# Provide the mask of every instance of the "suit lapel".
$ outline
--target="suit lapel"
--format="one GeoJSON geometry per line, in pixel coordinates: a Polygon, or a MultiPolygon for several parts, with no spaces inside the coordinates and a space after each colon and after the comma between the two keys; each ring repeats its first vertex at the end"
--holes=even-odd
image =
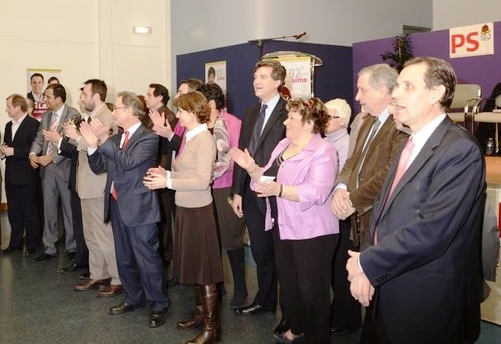
{"type": "MultiPolygon", "coordinates": [[[[381,211],[383,212],[391,206],[395,198],[408,182],[414,178],[429,159],[433,156],[435,148],[439,145],[448,129],[453,125],[452,121],[447,116],[435,130],[430,137],[414,160],[405,172],[388,200],[386,201],[386,205],[381,211]]],[[[384,195],[386,199],[395,174],[397,169],[399,158],[405,144],[404,143],[392,165],[389,174],[392,178],[388,178],[382,195],[384,195]]],[[[381,218],[385,214],[381,213],[381,218]]]]}
{"type": "Polygon", "coordinates": [[[261,135],[258,142],[256,146],[256,150],[258,149],[262,142],[263,142],[270,131],[275,125],[277,121],[279,121],[281,117],[280,114],[283,109],[284,105],[284,99],[280,98],[271,115],[262,131],[261,135]]]}

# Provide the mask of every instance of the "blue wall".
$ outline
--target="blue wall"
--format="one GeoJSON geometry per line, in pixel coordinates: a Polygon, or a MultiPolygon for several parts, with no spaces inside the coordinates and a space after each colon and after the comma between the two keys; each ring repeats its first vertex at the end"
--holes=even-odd
{"type": "Polygon", "coordinates": [[[177,83],[184,78],[195,77],[205,80],[205,63],[209,62],[225,60],[227,67],[227,95],[229,112],[242,117],[246,109],[257,101],[252,87],[253,69],[255,64],[263,54],[276,51],[298,51],[315,55],[323,60],[323,66],[315,68],[314,90],[316,96],[325,101],[338,97],[346,99],[349,103],[353,104],[352,48],[339,46],[279,41],[269,41],[263,43],[262,48],[252,43],[248,43],[210,50],[187,54],[177,56],[177,83]]]}

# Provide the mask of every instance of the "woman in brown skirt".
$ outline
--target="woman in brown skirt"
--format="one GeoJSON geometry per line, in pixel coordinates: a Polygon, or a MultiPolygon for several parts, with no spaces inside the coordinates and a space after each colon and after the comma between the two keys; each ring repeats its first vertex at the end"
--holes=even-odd
{"type": "Polygon", "coordinates": [[[191,92],[179,97],[175,103],[178,109],[177,117],[180,124],[186,128],[186,143],[181,153],[172,164],[172,171],[166,171],[161,168],[153,168],[149,170],[145,180],[145,185],[151,189],[168,188],[176,190],[176,234],[174,242],[173,275],[183,284],[195,284],[196,310],[191,318],[177,323],[177,329],[187,329],[202,326],[202,330],[198,336],[186,343],[192,343],[201,344],[218,342],[221,337],[218,291],[216,284],[223,281],[223,272],[215,220],[210,186],[216,154],[215,142],[206,125],[210,112],[206,97],[201,92],[191,92]]]}

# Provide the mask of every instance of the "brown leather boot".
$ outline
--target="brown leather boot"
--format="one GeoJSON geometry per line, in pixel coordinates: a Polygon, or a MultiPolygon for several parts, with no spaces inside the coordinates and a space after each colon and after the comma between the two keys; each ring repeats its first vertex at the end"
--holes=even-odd
{"type": "Polygon", "coordinates": [[[219,308],[219,303],[217,287],[214,283],[210,285],[205,285],[201,287],[202,293],[202,302],[204,310],[202,331],[193,339],[184,344],[205,344],[216,343],[221,340],[220,315],[219,308]]]}
{"type": "Polygon", "coordinates": [[[194,289],[195,295],[195,309],[193,315],[189,319],[182,321],[177,322],[176,327],[177,329],[182,330],[199,327],[202,323],[203,318],[204,310],[202,303],[202,291],[200,285],[195,285],[194,289]]]}

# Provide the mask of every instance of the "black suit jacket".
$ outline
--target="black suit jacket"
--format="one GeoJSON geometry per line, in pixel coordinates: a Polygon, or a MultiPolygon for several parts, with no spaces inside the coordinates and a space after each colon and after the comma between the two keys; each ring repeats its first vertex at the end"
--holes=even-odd
{"type": "Polygon", "coordinates": [[[481,283],[480,238],[485,199],[485,164],[481,149],[474,138],[446,117],[433,133],[407,170],[389,198],[388,194],[398,165],[398,158],[394,161],[382,190],[374,205],[370,236],[374,236],[374,228],[377,228],[378,243],[362,252],[360,262],[372,285],[376,287],[375,307],[376,315],[382,319],[384,331],[391,343],[473,343],[478,338],[480,327],[480,287],[481,283]]]}
{"type": "MultiPolygon", "coordinates": [[[[256,151],[254,155],[255,162],[261,167],[265,166],[278,142],[285,137],[285,127],[283,124],[287,117],[288,112],[285,107],[286,103],[284,99],[280,98],[264,128],[257,144],[256,151]]],[[[246,110],[242,123],[239,139],[239,148],[242,149],[248,148],[252,134],[254,128],[261,108],[261,103],[258,103],[246,110]]],[[[232,194],[243,195],[246,184],[248,185],[249,178],[247,172],[235,163],[233,175],[232,194]]]]}
{"type": "Polygon", "coordinates": [[[5,181],[10,183],[13,185],[24,185],[37,182],[38,170],[31,167],[28,156],[32,144],[37,134],[39,128],[40,122],[27,115],[20,125],[15,135],[14,140],[12,140],[12,123],[10,120],[6,125],[5,130],[4,143],[14,148],[14,155],[12,156],[6,157],[5,181]]]}

